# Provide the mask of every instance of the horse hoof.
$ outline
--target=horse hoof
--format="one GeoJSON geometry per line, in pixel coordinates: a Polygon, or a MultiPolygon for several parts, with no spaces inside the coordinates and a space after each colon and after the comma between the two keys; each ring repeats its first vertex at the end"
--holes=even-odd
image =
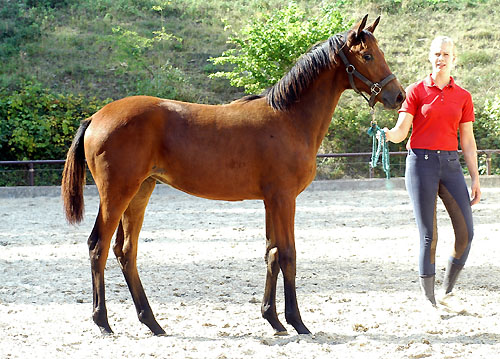
{"type": "Polygon", "coordinates": [[[166,337],[167,335],[166,333],[162,328],[161,331],[157,331],[153,333],[155,335],[153,336],[162,337],[166,337]]]}
{"type": "Polygon", "coordinates": [[[289,333],[285,330],[283,331],[277,331],[273,334],[276,336],[287,336],[288,334],[289,333]]]}
{"type": "Polygon", "coordinates": [[[105,336],[110,336],[114,334],[114,333],[111,329],[110,327],[102,327],[100,326],[99,328],[101,332],[102,335],[105,336]]]}
{"type": "Polygon", "coordinates": [[[303,328],[302,329],[297,331],[299,335],[309,335],[312,333],[305,327],[303,328]]]}

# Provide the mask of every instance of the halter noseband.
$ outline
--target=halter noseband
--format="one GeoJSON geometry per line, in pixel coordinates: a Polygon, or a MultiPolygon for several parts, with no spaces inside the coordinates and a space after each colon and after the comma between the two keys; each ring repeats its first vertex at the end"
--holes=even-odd
{"type": "Polygon", "coordinates": [[[357,93],[363,96],[368,102],[370,107],[374,108],[375,102],[375,97],[382,91],[383,87],[396,78],[396,76],[392,73],[380,82],[378,83],[374,83],[358,72],[354,66],[350,64],[342,49],[338,53],[344,64],[347,72],[350,84],[353,90],[357,93]],[[355,76],[364,83],[370,88],[371,95],[369,100],[355,85],[353,75],[355,76]]]}

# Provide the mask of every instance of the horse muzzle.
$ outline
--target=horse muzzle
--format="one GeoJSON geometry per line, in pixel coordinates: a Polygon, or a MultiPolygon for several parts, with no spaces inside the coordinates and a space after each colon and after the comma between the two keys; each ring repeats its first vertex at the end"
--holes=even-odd
{"type": "Polygon", "coordinates": [[[391,85],[386,86],[382,92],[381,92],[379,97],[381,102],[386,109],[399,109],[404,101],[406,96],[404,91],[401,86],[397,80],[394,80],[391,85]]]}

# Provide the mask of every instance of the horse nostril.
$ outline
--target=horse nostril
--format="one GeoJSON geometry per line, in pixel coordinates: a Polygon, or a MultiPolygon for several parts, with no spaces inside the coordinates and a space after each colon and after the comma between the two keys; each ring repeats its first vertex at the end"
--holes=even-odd
{"type": "Polygon", "coordinates": [[[397,97],[397,103],[399,103],[399,104],[403,102],[405,99],[405,97],[403,93],[401,91],[397,97]]]}

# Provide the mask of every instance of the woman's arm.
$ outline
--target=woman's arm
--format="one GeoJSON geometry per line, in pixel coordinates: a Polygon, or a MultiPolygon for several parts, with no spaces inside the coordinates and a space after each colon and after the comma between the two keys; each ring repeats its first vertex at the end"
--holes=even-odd
{"type": "Polygon", "coordinates": [[[401,112],[399,115],[398,120],[395,126],[390,130],[386,127],[383,129],[386,136],[386,140],[391,142],[398,143],[402,141],[407,137],[408,133],[413,121],[414,116],[406,112],[401,112]]]}
{"type": "Polygon", "coordinates": [[[481,195],[479,177],[477,158],[477,150],[476,143],[473,131],[473,122],[466,122],[464,123],[460,123],[459,127],[460,135],[460,142],[463,156],[467,166],[469,173],[471,177],[471,206],[479,202],[481,195]]]}

